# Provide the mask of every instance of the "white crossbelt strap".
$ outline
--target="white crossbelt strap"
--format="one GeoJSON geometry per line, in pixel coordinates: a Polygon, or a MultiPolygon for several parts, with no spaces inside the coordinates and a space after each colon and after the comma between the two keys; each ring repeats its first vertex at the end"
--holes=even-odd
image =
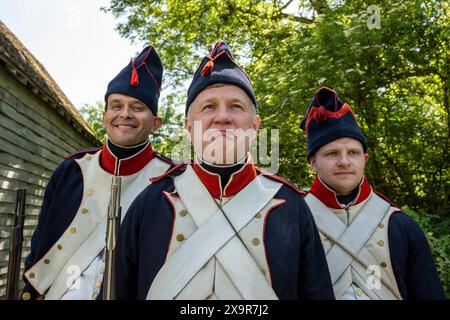
{"type": "Polygon", "coordinates": [[[369,199],[348,228],[334,213],[312,194],[308,194],[305,198],[312,212],[319,230],[331,238],[338,241],[340,245],[334,243],[326,253],[329,266],[332,283],[337,297],[345,291],[351,283],[352,279],[367,294],[373,299],[397,299],[390,291],[384,290],[369,290],[367,284],[369,275],[365,267],[355,261],[353,256],[357,257],[367,265],[374,264],[373,258],[364,246],[371,237],[374,231],[389,211],[390,205],[373,192],[369,199]],[[351,271],[351,275],[347,273],[351,271]]]}
{"type": "Polygon", "coordinates": [[[281,187],[281,183],[276,182],[261,175],[257,177],[240,192],[222,207],[233,227],[229,223],[206,188],[198,178],[191,166],[187,166],[186,172],[174,179],[176,189],[198,228],[173,255],[169,257],[155,278],[147,295],[147,299],[174,299],[196,274],[212,257],[216,257],[228,274],[244,299],[278,299],[272,288],[245,247],[235,234],[234,228],[238,232],[271,200],[281,187]]]}
{"type": "Polygon", "coordinates": [[[345,232],[346,228],[345,224],[327,207],[316,197],[312,194],[308,193],[305,199],[312,213],[317,226],[319,226],[336,239],[338,239],[345,232]]]}

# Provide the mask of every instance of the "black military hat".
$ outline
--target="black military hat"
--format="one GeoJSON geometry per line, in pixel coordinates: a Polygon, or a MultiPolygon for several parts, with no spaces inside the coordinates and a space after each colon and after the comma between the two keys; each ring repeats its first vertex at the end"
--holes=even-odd
{"type": "Polygon", "coordinates": [[[218,83],[222,83],[236,85],[245,91],[252,101],[256,108],[256,100],[250,79],[240,66],[235,61],[230,49],[223,40],[219,40],[215,45],[209,57],[204,57],[196,71],[188,91],[185,113],[187,116],[188,109],[199,93],[209,86],[218,83]]]}
{"type": "Polygon", "coordinates": [[[365,153],[367,150],[367,144],[366,139],[359,126],[356,117],[351,108],[348,104],[342,102],[335,91],[325,86],[319,89],[314,95],[310,103],[305,116],[301,122],[300,127],[307,133],[308,149],[308,159],[318,151],[322,146],[342,137],[348,137],[353,138],[361,142],[365,153]]]}
{"type": "Polygon", "coordinates": [[[108,85],[106,94],[105,95],[105,101],[107,104],[108,96],[113,93],[118,93],[133,97],[141,101],[146,104],[155,116],[157,115],[158,107],[158,101],[160,94],[163,70],[163,65],[154,47],[150,45],[144,48],[140,54],[134,59],[113,78],[108,85]]]}

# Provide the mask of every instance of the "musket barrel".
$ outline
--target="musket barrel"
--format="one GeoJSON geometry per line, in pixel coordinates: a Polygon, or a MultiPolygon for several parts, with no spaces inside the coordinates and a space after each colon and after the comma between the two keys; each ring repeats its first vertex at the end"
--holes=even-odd
{"type": "Polygon", "coordinates": [[[23,230],[25,217],[26,197],[26,189],[22,188],[16,190],[16,193],[14,205],[14,214],[10,237],[9,251],[8,272],[6,290],[6,296],[8,300],[18,300],[19,290],[19,282],[21,266],[21,261],[23,237],[23,230]]]}
{"type": "Polygon", "coordinates": [[[121,184],[121,177],[113,175],[111,187],[111,195],[110,204],[108,208],[106,239],[106,245],[105,252],[106,256],[105,261],[105,270],[103,284],[103,300],[115,300],[116,296],[116,292],[115,288],[117,273],[117,245],[121,220],[121,208],[120,204],[121,184]]]}

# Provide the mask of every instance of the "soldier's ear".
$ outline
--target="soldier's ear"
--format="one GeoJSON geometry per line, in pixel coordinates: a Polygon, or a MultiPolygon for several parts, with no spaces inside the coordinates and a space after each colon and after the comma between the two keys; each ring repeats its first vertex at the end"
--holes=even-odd
{"type": "Polygon", "coordinates": [[[187,136],[190,140],[192,143],[192,139],[193,139],[191,135],[191,130],[190,132],[192,125],[189,119],[190,118],[185,117],[183,120],[184,129],[187,134],[187,136]]]}
{"type": "Polygon", "coordinates": [[[261,120],[259,115],[255,115],[255,118],[253,122],[253,129],[257,132],[258,132],[260,128],[260,124],[261,120]]]}
{"type": "Polygon", "coordinates": [[[315,155],[314,155],[310,157],[309,162],[311,170],[315,173],[317,173],[317,168],[316,159],[315,155]]]}
{"type": "Polygon", "coordinates": [[[151,133],[153,133],[162,126],[163,122],[162,118],[157,116],[158,117],[155,117],[153,121],[154,121],[154,125],[152,130],[151,133]]]}

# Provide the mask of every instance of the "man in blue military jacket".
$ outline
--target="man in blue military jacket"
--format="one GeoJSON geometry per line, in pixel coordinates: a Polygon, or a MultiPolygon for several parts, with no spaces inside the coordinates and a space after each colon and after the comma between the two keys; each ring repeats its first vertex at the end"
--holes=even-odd
{"type": "Polygon", "coordinates": [[[122,176],[121,206],[124,214],[134,198],[150,183],[149,179],[161,175],[173,165],[170,161],[154,152],[149,141],[149,135],[161,126],[162,120],[157,115],[163,67],[158,54],[152,46],[148,46],[134,59],[109,83],[105,97],[106,107],[103,118],[103,123],[108,136],[107,142],[100,148],[80,151],[67,157],[56,169],[47,186],[37,227],[32,238],[31,251],[25,262],[25,270],[24,279],[26,284],[21,299],[95,299],[101,286],[104,269],[104,254],[107,210],[110,197],[110,186],[113,175],[122,176]]]}
{"type": "Polygon", "coordinates": [[[120,238],[117,295],[121,299],[334,299],[324,253],[314,221],[300,191],[276,176],[264,173],[254,165],[248,150],[250,141],[259,129],[260,119],[256,112],[256,101],[249,77],[237,64],[225,42],[219,40],[210,56],[203,59],[195,74],[188,91],[185,125],[192,139],[196,157],[192,163],[178,166],[158,178],[137,197],[130,208],[122,225],[120,238]]]}
{"type": "Polygon", "coordinates": [[[417,223],[381,194],[375,192],[364,175],[365,164],[368,159],[366,139],[358,125],[354,114],[350,106],[341,102],[334,90],[322,86],[315,94],[300,127],[306,131],[308,140],[308,159],[312,169],[317,175],[308,194],[305,198],[314,216],[324,246],[336,298],[344,300],[374,300],[421,299],[444,299],[445,297],[426,238],[417,223]]]}

